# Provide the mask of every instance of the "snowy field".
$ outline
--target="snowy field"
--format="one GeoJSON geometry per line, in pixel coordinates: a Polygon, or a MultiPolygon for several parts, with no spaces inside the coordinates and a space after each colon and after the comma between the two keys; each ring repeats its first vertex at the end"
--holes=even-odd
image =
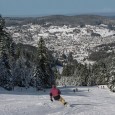
{"type": "Polygon", "coordinates": [[[36,93],[35,89],[28,89],[30,90],[22,89],[18,88],[13,91],[5,91],[4,89],[0,88],[0,115],[115,115],[115,93],[110,92],[108,88],[101,89],[101,86],[100,88],[96,87],[89,87],[89,93],[88,91],[88,87],[78,87],[78,92],[75,92],[74,94],[73,89],[76,87],[66,87],[68,88],[59,87],[59,88],[62,92],[62,97],[72,106],[68,107],[64,107],[61,103],[57,101],[51,102],[49,96],[49,90],[46,90],[46,92],[41,92],[43,91],[37,92],[36,93]]]}

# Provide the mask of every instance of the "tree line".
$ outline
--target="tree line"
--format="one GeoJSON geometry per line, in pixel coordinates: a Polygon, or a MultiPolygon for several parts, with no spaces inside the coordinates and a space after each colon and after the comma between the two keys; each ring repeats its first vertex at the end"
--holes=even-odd
{"type": "Polygon", "coordinates": [[[15,86],[25,87],[27,88],[31,86],[32,86],[39,90],[41,88],[46,88],[51,87],[51,84],[55,82],[55,78],[54,73],[52,69],[52,66],[54,66],[53,62],[51,58],[52,57],[51,54],[45,45],[45,43],[42,37],[39,40],[37,49],[33,48],[34,49],[30,51],[32,52],[27,51],[29,52],[25,51],[28,50],[20,45],[22,44],[18,44],[18,45],[14,43],[11,36],[5,30],[5,21],[0,15],[0,86],[3,87],[8,90],[13,90],[15,86]],[[36,55],[35,53],[36,51],[36,55]]]}
{"type": "Polygon", "coordinates": [[[45,45],[44,39],[42,37],[40,38],[38,43],[38,47],[36,48],[32,46],[20,44],[16,44],[14,43],[10,34],[5,31],[5,21],[0,15],[0,86],[3,87],[8,90],[13,90],[15,86],[18,86],[28,88],[31,86],[36,88],[38,90],[42,88],[46,88],[51,87],[51,84],[56,82],[57,81],[59,85],[63,83],[71,85],[72,84],[78,86],[78,85],[85,86],[103,85],[106,84],[113,91],[115,91],[114,86],[115,88],[115,74],[114,70],[115,66],[115,60],[113,56],[107,56],[107,58],[98,61],[97,59],[93,65],[89,64],[90,65],[78,63],[77,60],[73,59],[72,52],[70,52],[68,56],[62,53],[62,57],[64,61],[61,64],[60,61],[56,58],[58,57],[53,57],[52,54],[45,45]],[[59,64],[63,66],[63,70],[61,75],[56,67],[56,64],[59,64]]]}

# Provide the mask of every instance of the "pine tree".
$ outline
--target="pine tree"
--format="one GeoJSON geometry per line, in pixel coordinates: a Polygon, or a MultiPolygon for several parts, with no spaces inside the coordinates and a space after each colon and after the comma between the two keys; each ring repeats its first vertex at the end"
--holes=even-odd
{"type": "Polygon", "coordinates": [[[44,88],[45,84],[44,82],[45,76],[44,74],[41,70],[40,66],[36,66],[34,73],[34,77],[33,82],[34,88],[35,86],[37,90],[42,89],[40,88],[44,88]]]}
{"type": "Polygon", "coordinates": [[[68,58],[68,62],[72,63],[73,61],[73,59],[72,52],[69,52],[68,58]]]}
{"type": "Polygon", "coordinates": [[[62,75],[67,77],[73,75],[73,65],[70,64],[72,63],[68,63],[64,65],[63,68],[62,75]],[[70,70],[70,68],[71,68],[71,69],[70,70]]]}
{"type": "Polygon", "coordinates": [[[51,68],[51,63],[48,50],[45,45],[45,43],[42,37],[41,37],[38,43],[37,59],[37,68],[36,66],[34,77],[36,81],[36,87],[51,87],[51,85],[54,81],[55,83],[54,74],[51,68]]]}
{"type": "Polygon", "coordinates": [[[11,88],[12,86],[12,77],[11,70],[9,62],[9,58],[8,57],[10,53],[9,51],[10,49],[10,45],[12,41],[11,40],[10,36],[4,29],[5,23],[4,19],[0,16],[0,85],[8,89],[9,90],[13,89],[11,88]]]}

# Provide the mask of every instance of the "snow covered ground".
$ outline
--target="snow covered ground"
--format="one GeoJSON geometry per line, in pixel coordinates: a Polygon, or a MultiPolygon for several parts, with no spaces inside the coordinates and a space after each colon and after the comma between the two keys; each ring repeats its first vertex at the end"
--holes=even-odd
{"type": "Polygon", "coordinates": [[[74,94],[73,89],[76,87],[66,87],[68,88],[59,87],[59,88],[62,92],[62,97],[72,106],[70,107],[64,107],[61,103],[57,101],[51,102],[49,99],[49,91],[47,88],[46,92],[41,91],[37,92],[36,93],[35,89],[27,89],[29,90],[18,88],[13,90],[15,91],[5,91],[4,89],[0,88],[0,115],[115,115],[115,94],[109,91],[109,89],[105,87],[106,88],[102,89],[97,87],[89,87],[89,93],[88,91],[88,87],[78,87],[78,92],[75,92],[74,94]]]}
{"type": "MultiPolygon", "coordinates": [[[[85,59],[88,59],[90,54],[94,47],[98,46],[99,45],[113,43],[115,42],[115,30],[112,30],[108,29],[108,25],[100,24],[102,25],[85,25],[85,26],[81,28],[79,25],[75,27],[69,25],[57,26],[51,24],[51,26],[46,27],[42,25],[34,24],[30,23],[30,24],[19,26],[15,26],[7,27],[6,31],[11,34],[12,37],[15,43],[29,44],[30,45],[38,47],[38,42],[41,36],[42,37],[45,39],[46,46],[49,50],[54,51],[51,53],[56,54],[54,53],[58,54],[57,57],[60,61],[60,59],[63,53],[67,56],[70,53],[68,52],[72,52],[73,58],[77,60],[80,63],[85,64],[90,64],[95,63],[85,59]]],[[[112,52],[112,49],[111,50],[112,52]]]]}

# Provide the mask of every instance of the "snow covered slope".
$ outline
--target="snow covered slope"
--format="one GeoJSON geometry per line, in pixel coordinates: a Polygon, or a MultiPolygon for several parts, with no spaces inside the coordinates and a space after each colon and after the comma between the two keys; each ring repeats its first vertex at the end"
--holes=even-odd
{"type": "Polygon", "coordinates": [[[41,92],[43,91],[37,92],[33,89],[27,89],[29,90],[23,89],[16,89],[13,91],[8,92],[3,89],[0,88],[0,115],[115,115],[115,94],[109,91],[106,87],[103,89],[95,87],[78,87],[78,92],[75,92],[74,94],[73,89],[76,87],[66,87],[68,88],[58,87],[60,88],[62,92],[62,96],[64,97],[66,101],[70,103],[71,107],[64,107],[61,103],[54,101],[55,102],[51,102],[49,99],[49,91],[47,88],[46,92],[41,92]],[[89,88],[89,93],[88,91],[89,88]]]}

